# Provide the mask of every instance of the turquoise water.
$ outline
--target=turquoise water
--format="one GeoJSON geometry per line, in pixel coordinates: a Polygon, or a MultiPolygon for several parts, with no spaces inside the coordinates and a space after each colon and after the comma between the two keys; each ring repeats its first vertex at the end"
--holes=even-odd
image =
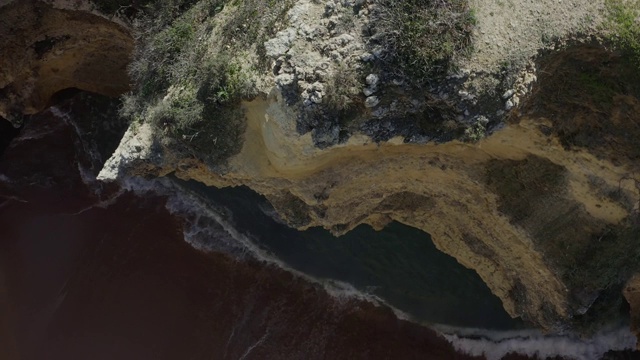
{"type": "Polygon", "coordinates": [[[333,279],[350,283],[360,291],[375,294],[393,306],[412,316],[417,322],[492,329],[512,329],[525,327],[522,321],[511,319],[503,309],[500,300],[494,296],[476,273],[462,266],[453,258],[437,250],[428,234],[416,229],[394,222],[381,231],[375,231],[370,226],[362,225],[342,237],[335,237],[324,229],[316,228],[305,231],[297,231],[275,221],[262,210],[269,206],[266,199],[245,187],[220,189],[209,188],[194,181],[182,184],[206,197],[211,201],[230,210],[230,217],[237,229],[254,238],[256,242],[273,253],[291,267],[317,278],[333,279]]]}

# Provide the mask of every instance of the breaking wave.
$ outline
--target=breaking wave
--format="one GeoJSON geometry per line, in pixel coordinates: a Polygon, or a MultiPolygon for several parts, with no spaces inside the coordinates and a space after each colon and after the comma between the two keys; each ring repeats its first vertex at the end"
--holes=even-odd
{"type": "Polygon", "coordinates": [[[617,324],[606,328],[602,329],[591,337],[585,338],[570,333],[561,335],[545,334],[538,330],[492,331],[477,329],[464,329],[441,326],[435,327],[444,337],[452,343],[457,350],[475,356],[484,356],[489,360],[498,360],[510,353],[524,354],[532,357],[545,358],[559,356],[579,360],[588,360],[599,359],[607,352],[612,350],[617,351],[636,349],[636,339],[629,329],[628,324],[617,324]]]}
{"type": "Polygon", "coordinates": [[[213,203],[200,195],[182,186],[167,178],[161,178],[149,180],[138,178],[128,178],[121,183],[123,187],[140,195],[147,193],[154,193],[168,198],[166,206],[170,213],[180,217],[185,220],[184,233],[184,239],[194,248],[204,252],[222,252],[239,260],[256,260],[285,270],[312,283],[319,284],[331,295],[337,299],[356,299],[387,306],[392,309],[398,318],[409,319],[409,315],[388,305],[384,300],[375,295],[361,292],[348,283],[332,279],[322,279],[313,277],[290,267],[266,249],[258,245],[251,235],[242,233],[234,226],[232,214],[228,209],[213,203]]]}

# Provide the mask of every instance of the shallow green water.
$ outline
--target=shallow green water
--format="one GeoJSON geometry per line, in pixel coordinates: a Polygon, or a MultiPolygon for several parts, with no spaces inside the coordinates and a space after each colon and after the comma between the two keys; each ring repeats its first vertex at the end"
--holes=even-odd
{"type": "Polygon", "coordinates": [[[232,221],[239,230],[254,237],[261,246],[268,249],[291,267],[317,278],[334,279],[349,283],[359,290],[377,295],[395,307],[409,314],[419,322],[494,329],[511,329],[524,327],[521,321],[511,319],[502,308],[500,300],[494,296],[476,273],[462,266],[453,258],[437,250],[427,233],[395,222],[378,232],[363,224],[344,236],[336,237],[324,229],[316,228],[301,232],[280,224],[265,214],[264,208],[271,208],[264,198],[245,187],[221,189],[209,188],[195,182],[181,183],[207,197],[213,203],[227,207],[231,212],[232,221]]]}

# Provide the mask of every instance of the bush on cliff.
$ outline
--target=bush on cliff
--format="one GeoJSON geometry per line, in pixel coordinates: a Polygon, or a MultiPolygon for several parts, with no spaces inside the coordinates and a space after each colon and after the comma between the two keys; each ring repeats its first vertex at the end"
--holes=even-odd
{"type": "Polygon", "coordinates": [[[245,118],[240,106],[241,101],[255,96],[255,87],[250,79],[250,62],[237,60],[241,57],[242,51],[233,47],[223,47],[218,43],[211,43],[212,39],[225,37],[221,34],[213,35],[220,27],[216,22],[216,17],[228,2],[224,0],[161,0],[148,5],[145,14],[136,20],[135,27],[138,45],[128,72],[134,82],[133,92],[125,95],[121,114],[134,121],[148,122],[156,126],[164,136],[164,141],[176,151],[199,159],[212,166],[220,165],[229,157],[241,149],[241,136],[244,131],[245,118]]]}
{"type": "Polygon", "coordinates": [[[606,19],[604,25],[611,35],[610,38],[615,45],[620,49],[628,53],[632,58],[636,65],[640,66],[640,0],[606,0],[606,19]]]}
{"type": "Polygon", "coordinates": [[[469,6],[468,0],[448,0],[444,1],[422,0],[380,0],[381,10],[377,20],[383,43],[389,55],[388,61],[395,67],[411,77],[416,84],[422,83],[440,77],[450,70],[453,60],[468,53],[471,46],[472,29],[476,22],[474,11],[469,6]]]}

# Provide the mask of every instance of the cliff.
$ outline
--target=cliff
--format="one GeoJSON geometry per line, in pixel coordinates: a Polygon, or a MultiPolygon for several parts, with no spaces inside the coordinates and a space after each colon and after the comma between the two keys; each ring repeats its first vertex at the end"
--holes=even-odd
{"type": "MultiPolygon", "coordinates": [[[[430,233],[437,247],[478,273],[512,316],[520,316],[545,329],[562,330],[569,326],[588,327],[616,312],[622,285],[638,267],[638,172],[640,113],[638,72],[620,36],[615,35],[616,2],[475,2],[451,1],[446,9],[408,0],[402,9],[386,1],[332,1],[232,2],[210,0],[183,3],[179,11],[167,13],[158,6],[156,19],[142,19],[137,26],[138,42],[129,71],[135,87],[124,99],[123,114],[133,120],[119,147],[101,172],[100,179],[113,180],[130,176],[162,176],[170,173],[217,187],[245,185],[266,196],[284,220],[299,230],[320,225],[339,235],[365,222],[378,229],[395,220],[430,233]],[[422,35],[426,33],[445,36],[443,41],[422,35]]],[[[59,88],[42,84],[36,92],[11,91],[10,103],[18,114],[37,108],[59,88]]],[[[129,47],[122,45],[119,51],[98,52],[99,63],[83,56],[91,66],[113,65],[129,47]]],[[[94,78],[95,88],[69,75],[70,83],[62,85],[110,94],[110,88],[96,86],[107,82],[94,78]]],[[[34,80],[49,74],[47,60],[31,75],[34,80]]],[[[76,74],[77,64],[65,60],[64,70],[76,74]]],[[[131,39],[120,41],[109,35],[110,44],[131,44],[131,39]]],[[[25,62],[39,64],[35,50],[25,62]]],[[[115,81],[123,92],[128,83],[115,81]]],[[[125,31],[112,23],[110,31],[125,31]]],[[[22,66],[10,74],[25,72],[22,66]]]]}
{"type": "Polygon", "coordinates": [[[55,95],[64,90],[75,88],[111,96],[118,96],[129,89],[129,82],[126,68],[131,59],[131,54],[134,44],[129,29],[121,22],[113,21],[95,10],[88,2],[66,1],[0,1],[0,36],[4,44],[0,47],[0,116],[13,122],[16,126],[20,124],[22,115],[36,113],[55,100],[55,95]]]}

